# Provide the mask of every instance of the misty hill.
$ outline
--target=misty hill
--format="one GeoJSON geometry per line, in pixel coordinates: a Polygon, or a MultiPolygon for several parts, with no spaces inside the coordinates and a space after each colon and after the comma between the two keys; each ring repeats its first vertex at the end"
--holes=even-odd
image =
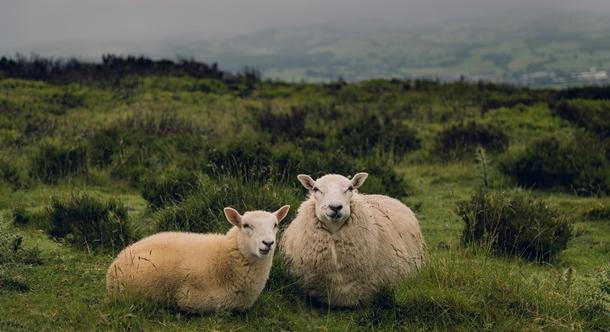
{"type": "Polygon", "coordinates": [[[348,25],[335,24],[267,30],[229,39],[203,42],[196,41],[171,45],[173,54],[190,54],[203,59],[217,61],[224,67],[235,70],[247,64],[262,70],[265,76],[289,80],[326,80],[341,77],[347,80],[358,80],[376,77],[437,77],[441,79],[457,79],[462,75],[469,79],[501,80],[518,83],[543,83],[553,75],[571,77],[592,67],[603,69],[610,68],[610,17],[590,13],[549,10],[537,10],[484,14],[471,18],[425,24],[367,22],[348,25]]]}

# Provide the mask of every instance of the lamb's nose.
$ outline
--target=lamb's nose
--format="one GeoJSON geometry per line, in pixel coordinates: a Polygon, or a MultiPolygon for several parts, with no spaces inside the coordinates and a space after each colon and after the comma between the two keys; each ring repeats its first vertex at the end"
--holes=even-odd
{"type": "Polygon", "coordinates": [[[274,241],[262,241],[264,245],[265,244],[267,247],[271,247],[274,243],[274,241]]]}
{"type": "Polygon", "coordinates": [[[340,204],[336,205],[329,205],[329,208],[335,212],[337,212],[341,210],[342,209],[342,205],[340,204]]]}

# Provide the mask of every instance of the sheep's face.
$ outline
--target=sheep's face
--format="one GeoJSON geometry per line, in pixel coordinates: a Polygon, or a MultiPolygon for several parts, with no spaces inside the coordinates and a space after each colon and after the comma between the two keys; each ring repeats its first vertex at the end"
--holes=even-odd
{"type": "Polygon", "coordinates": [[[279,222],[285,218],[289,210],[290,206],[286,205],[272,213],[264,211],[249,211],[241,215],[233,208],[227,207],[223,210],[228,221],[239,229],[238,237],[238,241],[243,254],[259,258],[272,256],[276,245],[276,236],[279,222]]]}
{"type": "Polygon", "coordinates": [[[332,174],[326,175],[314,181],[309,175],[298,175],[299,180],[315,200],[315,210],[317,218],[321,221],[329,232],[334,233],[341,228],[341,227],[350,216],[351,212],[350,205],[352,197],[357,190],[364,182],[369,175],[366,173],[357,173],[351,180],[343,176],[332,174]]]}

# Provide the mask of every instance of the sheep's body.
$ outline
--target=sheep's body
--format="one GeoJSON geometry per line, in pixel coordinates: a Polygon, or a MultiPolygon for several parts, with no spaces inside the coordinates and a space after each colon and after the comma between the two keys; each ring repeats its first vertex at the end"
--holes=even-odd
{"type": "Polygon", "coordinates": [[[423,263],[423,240],[417,219],[409,208],[397,200],[381,195],[364,195],[354,193],[350,205],[352,212],[344,225],[333,234],[326,230],[315,214],[315,200],[311,197],[301,205],[296,218],[284,232],[281,249],[291,274],[297,277],[302,288],[311,296],[334,306],[345,307],[355,306],[367,301],[382,287],[395,285],[399,280],[420,268],[423,263]]]}
{"type": "Polygon", "coordinates": [[[238,227],[233,227],[226,235],[218,234],[203,234],[172,232],[160,233],[146,238],[124,249],[110,267],[107,273],[107,288],[110,294],[125,291],[151,299],[174,304],[184,310],[195,312],[205,312],[235,310],[244,310],[252,306],[263,290],[271,268],[273,252],[263,259],[249,259],[243,255],[237,237],[238,227]]]}

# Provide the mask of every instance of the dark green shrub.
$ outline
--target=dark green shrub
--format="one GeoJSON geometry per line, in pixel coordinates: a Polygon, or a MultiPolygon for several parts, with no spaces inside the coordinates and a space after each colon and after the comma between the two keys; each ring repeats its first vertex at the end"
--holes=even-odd
{"type": "Polygon", "coordinates": [[[32,157],[31,164],[31,175],[38,178],[45,183],[53,184],[57,183],[60,179],[66,176],[76,174],[86,174],[88,170],[87,159],[87,152],[85,148],[81,147],[72,147],[49,143],[45,143],[38,148],[32,157]]]}
{"type": "Polygon", "coordinates": [[[581,195],[597,194],[610,192],[610,166],[605,157],[605,151],[598,138],[592,135],[583,134],[568,140],[551,137],[541,139],[533,143],[523,152],[516,156],[508,158],[501,163],[500,167],[503,172],[513,177],[519,184],[532,187],[543,188],[561,187],[581,195]]]}
{"type": "Polygon", "coordinates": [[[268,109],[256,111],[255,118],[258,129],[262,132],[270,134],[272,142],[283,141],[288,141],[293,143],[302,148],[309,150],[324,150],[324,145],[325,133],[312,130],[306,127],[306,117],[310,108],[292,108],[289,113],[275,113],[268,109]]]}
{"type": "Polygon", "coordinates": [[[84,105],[85,100],[83,96],[78,94],[73,93],[69,91],[62,91],[47,95],[45,102],[47,106],[46,111],[53,114],[58,115],[63,115],[69,109],[80,107],[84,105]]]}
{"type": "Polygon", "coordinates": [[[583,128],[591,131],[603,137],[607,137],[610,136],[610,101],[606,100],[590,100],[576,99],[574,100],[564,100],[556,104],[551,106],[552,112],[556,115],[573,123],[583,128]]]}
{"type": "Polygon", "coordinates": [[[486,151],[494,153],[500,153],[505,151],[508,147],[509,143],[508,136],[499,128],[490,125],[473,122],[468,123],[453,125],[442,130],[436,137],[434,150],[442,157],[447,159],[464,157],[473,155],[477,147],[483,147],[486,151]]]}
{"type": "Polygon", "coordinates": [[[10,185],[14,190],[22,188],[28,186],[28,180],[26,175],[21,167],[13,161],[12,162],[4,159],[5,158],[0,158],[0,179],[10,185]]]}
{"type": "Polygon", "coordinates": [[[281,136],[285,138],[292,138],[301,136],[305,131],[305,125],[306,113],[304,109],[294,108],[288,113],[275,113],[268,109],[257,111],[255,114],[256,123],[260,131],[269,133],[275,136],[281,136]]]}
{"type": "Polygon", "coordinates": [[[11,214],[12,212],[13,220],[14,224],[19,225],[24,225],[29,223],[31,218],[23,206],[17,206],[12,209],[11,214]]]}
{"type": "Polygon", "coordinates": [[[198,232],[225,232],[230,226],[224,217],[223,208],[229,206],[233,207],[241,213],[251,210],[259,210],[274,211],[286,204],[291,205],[291,210],[287,220],[291,220],[302,199],[298,189],[292,188],[278,184],[260,182],[240,179],[229,176],[224,176],[213,180],[203,178],[198,186],[198,190],[182,202],[165,208],[158,211],[155,216],[159,231],[170,231],[174,230],[198,232]]]}
{"type": "Polygon", "coordinates": [[[573,237],[573,230],[571,222],[557,210],[549,206],[546,202],[534,198],[522,191],[510,192],[492,192],[478,191],[467,201],[458,202],[457,213],[465,224],[461,239],[464,244],[475,243],[488,243],[496,254],[509,255],[540,261],[548,261],[566,248],[568,241],[573,237]]]}
{"type": "Polygon", "coordinates": [[[194,172],[181,170],[172,170],[164,173],[159,176],[152,176],[144,180],[143,187],[142,196],[148,201],[150,206],[154,209],[160,208],[173,202],[178,202],[184,200],[189,193],[196,189],[197,181],[197,176],[194,172]]]}
{"type": "Polygon", "coordinates": [[[111,129],[107,129],[96,132],[89,142],[90,156],[92,163],[96,165],[105,166],[111,163],[113,155],[121,149],[122,139],[119,129],[112,128],[111,129]]]}
{"type": "Polygon", "coordinates": [[[132,145],[122,150],[113,156],[113,161],[111,166],[110,173],[113,178],[126,180],[132,185],[136,187],[140,186],[144,178],[148,175],[160,172],[170,164],[175,161],[175,157],[173,153],[173,147],[170,142],[162,141],[153,140],[132,145]]]}
{"type": "Polygon", "coordinates": [[[64,239],[77,247],[119,250],[126,246],[134,238],[128,223],[127,207],[115,200],[102,200],[86,194],[77,194],[65,199],[54,198],[48,210],[50,223],[49,233],[53,238],[64,239]]]}
{"type": "Polygon", "coordinates": [[[376,148],[384,152],[393,153],[397,155],[402,155],[406,153],[417,149],[421,147],[421,141],[414,130],[396,122],[391,121],[388,119],[380,119],[378,116],[371,114],[361,116],[357,116],[346,123],[339,131],[336,138],[337,144],[340,149],[354,156],[364,156],[371,153],[376,148]]]}
{"type": "Polygon", "coordinates": [[[268,143],[256,137],[243,137],[218,148],[213,148],[208,151],[206,155],[207,162],[206,167],[206,172],[210,174],[224,174],[244,176],[259,180],[266,180],[270,178],[272,172],[273,162],[273,153],[268,143]]]}
{"type": "Polygon", "coordinates": [[[409,196],[410,186],[406,179],[397,173],[394,167],[390,164],[379,159],[370,158],[356,163],[356,168],[352,168],[352,172],[346,173],[352,175],[356,173],[364,171],[369,173],[369,176],[364,184],[359,190],[364,193],[373,194],[384,194],[399,199],[409,196]]]}

